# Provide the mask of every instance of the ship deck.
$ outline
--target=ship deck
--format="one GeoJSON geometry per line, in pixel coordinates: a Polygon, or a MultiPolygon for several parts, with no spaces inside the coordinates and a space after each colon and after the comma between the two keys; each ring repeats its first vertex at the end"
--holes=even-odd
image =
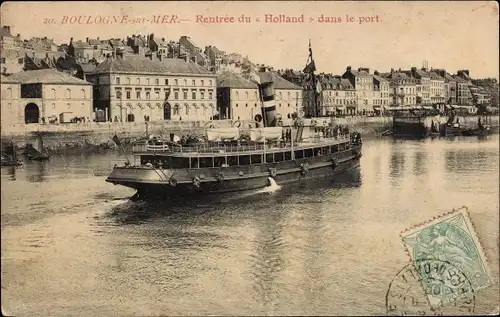
{"type": "Polygon", "coordinates": [[[151,154],[163,156],[190,157],[196,156],[209,157],[220,155],[227,155],[227,153],[238,154],[246,154],[246,155],[278,152],[336,145],[348,142],[351,139],[347,136],[336,138],[314,138],[299,142],[267,143],[259,143],[249,142],[237,144],[227,144],[223,142],[215,143],[202,143],[187,145],[174,144],[169,142],[168,150],[161,146],[156,148],[142,144],[135,144],[132,151],[134,155],[151,155],[151,154]]]}

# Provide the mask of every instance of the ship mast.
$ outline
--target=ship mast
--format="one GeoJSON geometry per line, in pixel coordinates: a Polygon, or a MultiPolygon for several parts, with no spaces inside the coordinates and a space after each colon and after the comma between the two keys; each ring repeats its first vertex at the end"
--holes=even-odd
{"type": "Polygon", "coordinates": [[[313,116],[319,116],[316,101],[316,88],[317,84],[316,79],[314,72],[316,71],[315,63],[313,57],[312,49],[311,44],[311,40],[309,40],[309,54],[307,62],[305,67],[303,71],[304,73],[308,73],[311,77],[311,91],[312,95],[313,111],[313,116]]]}

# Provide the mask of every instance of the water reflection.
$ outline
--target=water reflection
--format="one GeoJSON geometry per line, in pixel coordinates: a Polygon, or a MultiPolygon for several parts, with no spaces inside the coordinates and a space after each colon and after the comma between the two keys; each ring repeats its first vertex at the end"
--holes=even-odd
{"type": "Polygon", "coordinates": [[[255,251],[251,256],[250,272],[253,277],[253,283],[252,287],[255,293],[253,297],[263,306],[262,309],[271,314],[276,313],[276,306],[279,294],[279,286],[275,281],[283,270],[284,265],[283,248],[285,245],[282,234],[283,226],[283,218],[288,211],[277,206],[268,215],[262,215],[255,220],[256,223],[257,233],[253,243],[255,243],[255,251]]]}
{"type": "Polygon", "coordinates": [[[471,148],[472,149],[450,149],[445,152],[445,168],[447,172],[456,173],[470,173],[476,171],[482,170],[489,167],[488,160],[491,154],[488,151],[471,148]]]}
{"type": "Polygon", "coordinates": [[[393,148],[391,150],[389,166],[390,172],[389,174],[392,180],[400,179],[404,177],[404,173],[406,158],[406,154],[399,149],[393,148]]]}
{"type": "Polygon", "coordinates": [[[417,176],[424,176],[427,172],[428,156],[427,152],[419,151],[417,151],[415,155],[414,166],[414,174],[417,176]]]}
{"type": "Polygon", "coordinates": [[[26,177],[27,182],[43,182],[47,181],[47,175],[48,177],[47,168],[50,163],[50,161],[33,161],[31,165],[26,166],[29,168],[30,172],[26,177]]]}

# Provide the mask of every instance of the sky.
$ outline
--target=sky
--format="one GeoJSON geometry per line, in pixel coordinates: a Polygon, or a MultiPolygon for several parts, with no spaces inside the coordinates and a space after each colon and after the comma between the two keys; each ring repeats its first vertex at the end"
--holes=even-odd
{"type": "Polygon", "coordinates": [[[100,39],[153,33],[168,40],[178,40],[181,35],[189,36],[202,50],[207,45],[215,45],[225,52],[237,52],[248,56],[252,62],[266,64],[278,69],[286,68],[301,69],[305,66],[308,55],[308,43],[311,39],[314,59],[319,72],[342,74],[348,65],[354,68],[365,67],[382,72],[400,68],[422,67],[424,59],[431,68],[443,68],[452,74],[461,69],[469,69],[472,78],[499,77],[499,13],[498,4],[492,1],[420,2],[374,2],[300,1],[278,2],[252,1],[160,2],[152,1],[130,2],[3,2],[0,11],[2,25],[10,25],[13,35],[20,34],[24,38],[48,36],[59,44],[68,43],[70,37],[83,40],[87,37],[100,39]],[[303,17],[305,22],[291,23],[275,23],[265,22],[266,15],[303,17]],[[210,17],[235,17],[234,22],[202,23],[197,16],[210,17]],[[153,23],[153,16],[178,15],[179,23],[153,23]],[[89,17],[92,22],[106,17],[114,23],[85,24],[89,17]],[[252,19],[250,23],[239,23],[237,18],[243,15],[252,19]],[[331,23],[320,22],[321,16],[328,17],[331,23]],[[81,23],[69,23],[72,16],[76,21],[79,15],[81,23]],[[125,15],[128,23],[119,23],[125,15]],[[142,18],[144,22],[130,23],[142,18]]]}

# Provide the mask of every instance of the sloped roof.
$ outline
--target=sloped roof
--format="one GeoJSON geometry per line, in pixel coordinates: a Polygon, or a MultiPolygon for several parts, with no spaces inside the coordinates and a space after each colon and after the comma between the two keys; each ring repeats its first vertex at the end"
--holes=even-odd
{"type": "Polygon", "coordinates": [[[438,80],[443,80],[445,79],[438,74],[432,71],[430,71],[429,74],[431,79],[438,80]]]}
{"type": "Polygon", "coordinates": [[[229,71],[223,71],[217,78],[217,88],[225,88],[248,89],[258,89],[258,85],[251,81],[246,79],[240,75],[229,71]]]}
{"type": "Polygon", "coordinates": [[[273,82],[274,84],[274,89],[285,89],[302,90],[302,88],[292,83],[278,75],[275,71],[270,71],[266,72],[259,72],[258,74],[260,78],[260,82],[264,84],[265,83],[273,82]]]}
{"type": "Polygon", "coordinates": [[[13,76],[5,76],[0,74],[0,82],[3,83],[20,83],[19,81],[13,78],[11,77],[13,76]]]}
{"type": "Polygon", "coordinates": [[[119,58],[115,59],[107,59],[96,67],[95,73],[108,73],[112,72],[123,73],[151,73],[174,74],[201,74],[209,76],[216,76],[196,63],[188,63],[180,59],[166,59],[162,61],[152,60],[146,58],[136,57],[128,57],[124,59],[119,58]]]}
{"type": "Polygon", "coordinates": [[[88,63],[84,63],[80,64],[81,67],[83,72],[86,73],[93,73],[95,71],[96,67],[94,64],[88,63]]]}
{"type": "Polygon", "coordinates": [[[386,79],[382,77],[377,75],[372,75],[374,76],[372,77],[380,82],[386,82],[389,80],[386,80],[386,79]]]}
{"type": "Polygon", "coordinates": [[[96,39],[89,39],[88,42],[89,44],[94,46],[95,45],[101,45],[101,41],[96,39]]]}
{"type": "Polygon", "coordinates": [[[76,48],[91,48],[90,44],[86,42],[78,41],[76,42],[72,42],[73,47],[76,48]]]}
{"type": "Polygon", "coordinates": [[[11,75],[11,78],[18,81],[22,84],[33,84],[35,83],[48,84],[79,85],[92,85],[92,84],[83,80],[74,77],[62,72],[58,71],[54,69],[43,69],[39,70],[25,71],[11,75]]]}

